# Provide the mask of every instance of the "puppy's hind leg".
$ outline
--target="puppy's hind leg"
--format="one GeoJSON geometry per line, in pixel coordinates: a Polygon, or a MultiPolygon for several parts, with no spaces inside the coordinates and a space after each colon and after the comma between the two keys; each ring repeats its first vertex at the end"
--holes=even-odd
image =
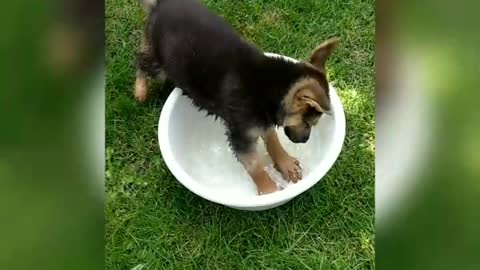
{"type": "Polygon", "coordinates": [[[144,102],[147,98],[148,94],[148,78],[153,78],[161,82],[163,82],[167,79],[167,75],[159,62],[153,55],[149,48],[150,47],[145,46],[142,50],[138,51],[136,57],[136,73],[135,92],[135,96],[136,100],[140,102],[144,102]]]}
{"type": "Polygon", "coordinates": [[[142,102],[146,101],[148,94],[148,68],[151,64],[151,59],[150,55],[148,51],[144,49],[138,52],[136,56],[136,77],[134,93],[135,98],[138,102],[142,102]]]}

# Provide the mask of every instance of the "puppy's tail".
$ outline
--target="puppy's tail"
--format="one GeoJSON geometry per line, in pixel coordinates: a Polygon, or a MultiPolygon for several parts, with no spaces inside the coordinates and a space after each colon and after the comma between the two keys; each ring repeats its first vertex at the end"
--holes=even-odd
{"type": "Polygon", "coordinates": [[[142,5],[146,13],[149,14],[152,10],[157,4],[157,3],[162,0],[139,0],[139,1],[142,5]]]}

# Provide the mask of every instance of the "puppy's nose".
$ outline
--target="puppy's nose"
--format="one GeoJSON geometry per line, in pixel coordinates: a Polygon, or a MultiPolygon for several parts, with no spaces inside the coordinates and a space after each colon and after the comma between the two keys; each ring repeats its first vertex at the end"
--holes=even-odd
{"type": "Polygon", "coordinates": [[[300,141],[302,143],[306,143],[309,139],[309,135],[310,137],[309,133],[308,135],[303,136],[300,141]]]}

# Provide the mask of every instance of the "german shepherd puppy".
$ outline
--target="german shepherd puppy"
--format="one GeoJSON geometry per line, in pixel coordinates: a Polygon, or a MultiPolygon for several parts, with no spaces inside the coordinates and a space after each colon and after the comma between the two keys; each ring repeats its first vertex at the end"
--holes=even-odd
{"type": "Polygon", "coordinates": [[[277,126],[283,127],[287,137],[294,143],[304,143],[308,141],[311,129],[324,113],[329,114],[331,109],[325,65],[326,60],[338,43],[339,39],[331,39],[323,43],[312,52],[309,62],[295,63],[274,57],[267,57],[258,49],[241,38],[223,19],[209,11],[206,7],[194,0],[141,0],[148,15],[146,23],[142,48],[137,53],[137,68],[135,88],[135,98],[142,103],[147,99],[147,77],[167,77],[183,90],[183,94],[191,98],[193,104],[223,120],[230,145],[237,158],[244,166],[255,183],[259,194],[271,193],[277,190],[277,186],[265,171],[263,162],[256,150],[256,143],[260,136],[266,144],[267,150],[276,168],[286,180],[296,182],[303,177],[299,161],[292,157],[282,148],[275,130],[277,126]]]}

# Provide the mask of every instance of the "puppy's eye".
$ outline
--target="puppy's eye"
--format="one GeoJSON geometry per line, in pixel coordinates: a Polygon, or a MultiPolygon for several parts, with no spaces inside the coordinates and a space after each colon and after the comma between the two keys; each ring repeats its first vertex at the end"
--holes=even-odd
{"type": "Polygon", "coordinates": [[[310,128],[311,127],[310,123],[309,123],[305,121],[304,120],[304,124],[306,128],[310,128]]]}

